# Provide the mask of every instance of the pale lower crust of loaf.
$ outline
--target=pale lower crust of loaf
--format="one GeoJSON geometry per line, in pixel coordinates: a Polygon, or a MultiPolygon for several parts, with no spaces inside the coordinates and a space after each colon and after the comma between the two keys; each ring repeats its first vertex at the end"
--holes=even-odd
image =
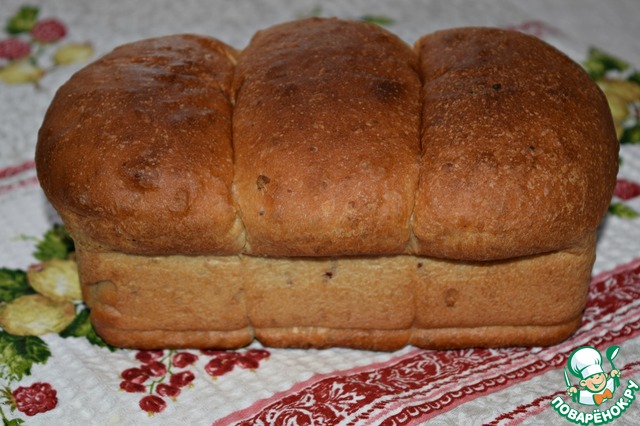
{"type": "Polygon", "coordinates": [[[119,347],[132,347],[142,349],[193,348],[239,348],[247,345],[257,338],[264,346],[280,348],[314,348],[321,349],[335,347],[355,348],[365,350],[388,351],[398,350],[408,345],[431,349],[456,349],[474,347],[547,346],[557,343],[567,338],[579,328],[582,319],[581,315],[562,324],[539,326],[493,326],[462,328],[387,330],[344,329],[313,327],[267,328],[253,330],[249,327],[240,330],[216,331],[131,330],[102,326],[96,328],[104,339],[119,347]]]}
{"type": "Polygon", "coordinates": [[[453,261],[413,256],[323,259],[293,258],[276,259],[245,256],[174,256],[150,257],[90,251],[77,246],[77,255],[84,298],[91,311],[91,320],[98,334],[114,346],[144,348],[236,348],[244,346],[256,339],[270,347],[346,347],[376,350],[393,350],[408,345],[427,348],[448,348],[552,345],[568,337],[579,326],[586,299],[595,252],[595,235],[588,235],[577,246],[561,251],[500,261],[474,262],[453,261]]]}
{"type": "Polygon", "coordinates": [[[301,347],[300,342],[305,342],[307,347],[315,348],[346,347],[362,349],[389,351],[396,350],[408,345],[431,349],[454,349],[474,347],[544,346],[552,345],[565,339],[575,332],[580,325],[582,320],[581,315],[562,324],[538,326],[512,326],[458,327],[435,329],[379,330],[310,328],[256,329],[256,338],[266,346],[275,347],[301,347]]]}

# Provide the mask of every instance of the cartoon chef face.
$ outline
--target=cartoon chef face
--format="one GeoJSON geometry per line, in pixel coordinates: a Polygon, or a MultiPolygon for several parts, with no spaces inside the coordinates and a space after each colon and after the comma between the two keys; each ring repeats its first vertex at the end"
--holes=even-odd
{"type": "Polygon", "coordinates": [[[581,386],[594,393],[598,393],[602,391],[606,388],[607,384],[607,375],[604,373],[596,373],[583,380],[579,382],[581,386]]]}

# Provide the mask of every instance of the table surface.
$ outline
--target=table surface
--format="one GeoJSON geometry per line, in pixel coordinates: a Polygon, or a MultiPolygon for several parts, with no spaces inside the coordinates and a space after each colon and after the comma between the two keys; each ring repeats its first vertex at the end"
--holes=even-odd
{"type": "Polygon", "coordinates": [[[257,344],[232,352],[186,350],[151,352],[105,348],[86,323],[84,305],[75,301],[75,321],[62,332],[52,332],[37,336],[19,336],[0,330],[0,411],[6,423],[81,425],[94,424],[337,424],[571,424],[564,416],[595,415],[594,421],[613,420],[613,424],[639,424],[640,402],[631,399],[634,383],[640,383],[640,203],[640,148],[631,131],[640,121],[640,86],[628,85],[636,69],[640,70],[640,1],[553,0],[517,1],[292,1],[97,1],[47,0],[28,3],[36,7],[13,21],[24,1],[2,0],[0,11],[0,42],[25,25],[40,25],[41,37],[53,38],[48,44],[35,44],[36,31],[15,36],[31,47],[31,61],[0,59],[0,300],[9,303],[32,291],[24,272],[32,265],[57,256],[64,247],[54,230],[59,220],[38,186],[33,158],[39,125],[56,89],[85,64],[123,43],[153,36],[189,32],[213,36],[242,49],[257,30],[282,22],[312,15],[374,20],[411,44],[420,36],[438,29],[461,26],[494,26],[518,29],[546,40],[580,63],[586,64],[593,48],[626,64],[626,70],[608,70],[606,77],[625,90],[607,90],[608,101],[622,107],[624,114],[616,119],[627,132],[622,136],[618,184],[610,209],[600,229],[597,256],[583,325],[572,338],[550,348],[475,349],[432,352],[409,347],[391,354],[343,349],[305,350],[266,349],[257,344]],[[602,355],[604,372],[614,370],[604,351],[610,346],[620,347],[614,365],[622,374],[612,399],[597,408],[574,403],[566,394],[564,370],[571,352],[582,346],[594,346],[602,355]],[[21,79],[27,82],[8,84],[8,79],[21,79]],[[220,374],[221,363],[232,365],[220,374]]]}

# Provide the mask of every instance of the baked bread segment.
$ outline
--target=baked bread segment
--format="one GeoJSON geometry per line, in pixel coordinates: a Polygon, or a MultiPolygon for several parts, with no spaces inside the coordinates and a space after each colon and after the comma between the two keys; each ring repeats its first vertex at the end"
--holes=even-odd
{"type": "Polygon", "coordinates": [[[417,253],[442,258],[474,260],[501,259],[559,250],[570,246],[595,229],[606,212],[615,183],[618,146],[606,99],[580,67],[563,54],[537,38],[512,31],[487,28],[462,28],[442,31],[421,38],[416,44],[424,80],[423,92],[421,173],[412,225],[417,241],[417,253]]]}
{"type": "Polygon", "coordinates": [[[416,256],[339,257],[335,258],[264,258],[252,256],[137,256],[78,249],[78,258],[84,299],[91,310],[91,320],[98,333],[112,345],[143,348],[184,347],[208,347],[235,348],[248,344],[255,338],[267,346],[320,348],[337,346],[377,350],[394,350],[410,344],[425,348],[455,348],[481,346],[533,346],[554,344],[566,338],[579,327],[588,291],[591,271],[595,257],[595,233],[590,233],[575,246],[561,251],[504,260],[480,262],[455,261],[416,256]]]}
{"type": "Polygon", "coordinates": [[[76,239],[125,253],[148,254],[238,253],[244,243],[244,232],[232,199],[233,159],[231,137],[231,114],[230,90],[235,59],[234,49],[214,39],[192,35],[177,35],[145,40],[120,47],[77,73],[57,93],[41,127],[36,155],[39,179],[43,189],[76,239]]]}
{"type": "Polygon", "coordinates": [[[399,254],[404,251],[410,237],[409,222],[417,183],[419,150],[420,85],[416,55],[402,40],[376,25],[332,19],[312,18],[279,25],[257,33],[239,58],[234,83],[236,98],[233,121],[237,199],[247,232],[246,252],[255,255],[286,256],[318,256],[399,254]]]}
{"type": "Polygon", "coordinates": [[[253,329],[247,317],[246,297],[244,291],[244,266],[238,256],[185,256],[181,255],[153,257],[91,250],[78,247],[77,256],[84,301],[91,310],[91,321],[98,333],[108,342],[125,347],[239,347],[250,343],[254,337],[253,329]]]}

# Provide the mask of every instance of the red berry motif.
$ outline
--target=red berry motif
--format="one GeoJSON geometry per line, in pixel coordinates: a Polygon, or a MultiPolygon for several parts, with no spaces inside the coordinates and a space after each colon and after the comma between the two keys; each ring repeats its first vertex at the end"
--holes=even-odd
{"type": "Polygon", "coordinates": [[[120,389],[130,393],[136,393],[145,392],[146,390],[146,386],[142,384],[133,382],[131,381],[126,381],[126,380],[120,383],[120,389]]]}
{"type": "Polygon", "coordinates": [[[259,367],[259,361],[255,359],[248,356],[242,356],[237,360],[237,364],[240,368],[247,369],[255,369],[259,367]]]}
{"type": "Polygon", "coordinates": [[[166,403],[163,399],[158,396],[154,395],[148,395],[141,399],[139,404],[140,408],[150,414],[159,413],[166,408],[166,403]]]}
{"type": "Polygon", "coordinates": [[[146,364],[141,367],[142,372],[152,377],[161,377],[167,374],[167,366],[162,362],[157,361],[153,361],[146,364]]]}
{"type": "Polygon", "coordinates": [[[163,383],[161,383],[156,387],[156,391],[160,396],[164,396],[172,398],[176,398],[180,393],[181,391],[179,387],[178,387],[163,383]]]}
{"type": "Polygon", "coordinates": [[[187,386],[189,384],[195,379],[195,375],[189,370],[186,370],[181,372],[177,373],[171,375],[169,381],[172,386],[181,387],[187,386]]]}
{"type": "Polygon", "coordinates": [[[211,376],[216,377],[221,376],[229,372],[233,369],[235,361],[233,360],[222,358],[214,358],[209,361],[205,367],[205,372],[211,376]]]}
{"type": "Polygon", "coordinates": [[[121,377],[126,380],[129,381],[140,384],[144,383],[150,376],[140,368],[131,368],[126,370],[121,373],[121,377]]]}
{"type": "Polygon", "coordinates": [[[270,354],[267,350],[261,349],[252,349],[246,352],[247,357],[248,356],[259,361],[260,360],[268,358],[270,354]]]}
{"type": "Polygon", "coordinates": [[[172,358],[172,362],[174,367],[179,368],[183,368],[194,363],[198,360],[198,356],[189,352],[179,352],[174,354],[172,358]]]}
{"type": "Polygon", "coordinates": [[[47,383],[37,382],[28,387],[18,387],[12,394],[15,401],[17,409],[28,416],[33,416],[37,414],[46,412],[56,407],[58,400],[56,395],[57,391],[51,387],[51,385],[47,383]]]}
{"type": "Polygon", "coordinates": [[[257,369],[262,359],[268,358],[269,352],[265,350],[250,349],[244,353],[221,351],[207,351],[202,353],[212,356],[212,358],[205,367],[205,372],[213,377],[221,376],[233,370],[234,366],[245,369],[257,369]]]}
{"type": "Polygon", "coordinates": [[[626,201],[636,197],[640,195],[640,184],[629,180],[623,179],[618,179],[616,185],[614,192],[614,195],[619,198],[626,201]]]}
{"type": "Polygon", "coordinates": [[[136,356],[135,356],[137,360],[145,364],[155,360],[163,356],[164,352],[160,350],[161,351],[141,351],[137,352],[136,356]]]}
{"type": "MultiPolygon", "coordinates": [[[[195,379],[195,374],[191,369],[200,357],[192,352],[171,350],[166,351],[138,351],[135,356],[140,365],[123,370],[120,375],[123,380],[120,384],[121,390],[131,393],[148,393],[139,401],[139,406],[150,414],[162,412],[166,407],[167,403],[164,398],[176,399],[187,386],[191,386],[195,379]]],[[[202,350],[200,355],[210,358],[203,370],[210,376],[218,377],[230,372],[237,366],[238,368],[255,370],[260,366],[260,362],[271,355],[267,350],[252,349],[243,352],[214,350],[202,350]]]]}
{"type": "Polygon", "coordinates": [[[65,36],[67,31],[65,25],[58,20],[53,18],[41,20],[35,23],[30,32],[32,37],[36,40],[42,43],[49,43],[58,41],[65,36]]]}
{"type": "Polygon", "coordinates": [[[14,37],[0,41],[0,58],[12,60],[27,57],[31,52],[31,48],[30,44],[20,39],[14,37]]]}

